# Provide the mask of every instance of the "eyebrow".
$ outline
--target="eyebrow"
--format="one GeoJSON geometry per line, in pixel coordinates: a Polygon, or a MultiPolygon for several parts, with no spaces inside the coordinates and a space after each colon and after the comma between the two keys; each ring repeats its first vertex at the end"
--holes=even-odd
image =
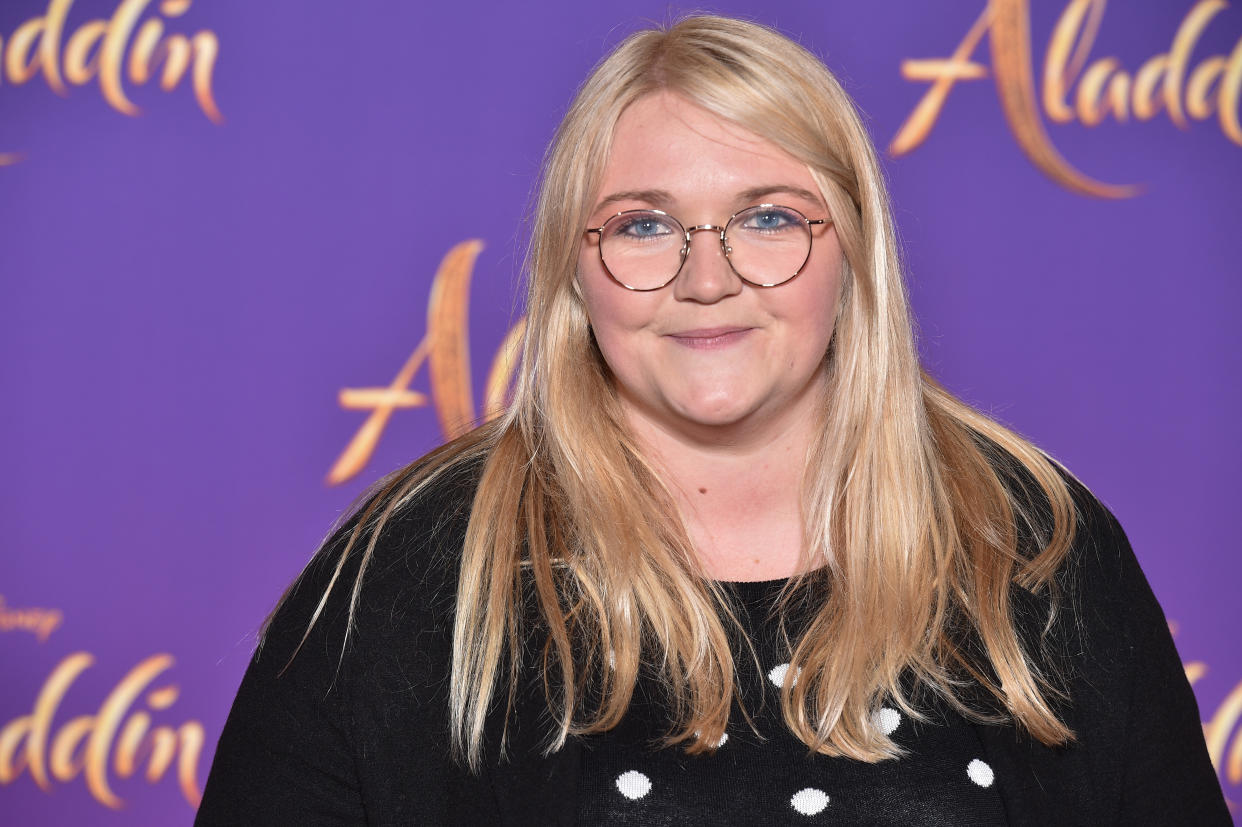
{"type": "Polygon", "coordinates": [[[665,190],[653,189],[633,190],[613,193],[602,199],[595,208],[597,210],[608,205],[624,201],[639,201],[654,204],[668,204],[674,200],[672,194],[665,190]]]}
{"type": "MultiPolygon", "coordinates": [[[[776,193],[786,193],[805,200],[824,208],[822,197],[804,188],[787,184],[773,184],[748,188],[737,193],[735,200],[740,203],[756,202],[769,195],[776,193]]],[[[668,205],[675,200],[670,192],[660,189],[646,189],[615,192],[600,200],[594,211],[598,210],[609,205],[625,201],[638,201],[656,205],[668,205]]]]}
{"type": "Polygon", "coordinates": [[[787,193],[823,207],[823,200],[821,196],[801,187],[785,184],[777,184],[756,187],[745,190],[738,194],[738,200],[742,202],[756,201],[774,193],[787,193]]]}

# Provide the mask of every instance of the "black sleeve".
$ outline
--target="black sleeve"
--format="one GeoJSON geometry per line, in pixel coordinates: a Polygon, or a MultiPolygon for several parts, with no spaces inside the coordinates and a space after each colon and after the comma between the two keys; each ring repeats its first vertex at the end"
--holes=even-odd
{"type": "Polygon", "coordinates": [[[341,633],[344,628],[348,589],[357,567],[343,571],[330,603],[303,643],[303,635],[336,561],[331,542],[311,563],[273,619],[246,672],[219,741],[195,825],[288,824],[358,824],[366,821],[356,769],[349,700],[352,680],[349,661],[341,658],[341,633]]]}
{"type": "Polygon", "coordinates": [[[355,523],[349,521],[315,557],[280,606],[244,678],[219,741],[196,821],[199,825],[256,824],[493,824],[499,815],[489,772],[472,773],[452,758],[448,721],[452,626],[458,566],[477,478],[477,465],[461,465],[446,470],[416,496],[393,511],[375,540],[352,619],[349,602],[373,528],[371,520],[352,548],[321,613],[307,635],[307,626],[328,586],[355,523]]]}
{"type": "Polygon", "coordinates": [[[1118,761],[1120,793],[1117,823],[1127,825],[1228,825],[1233,824],[1208,755],[1198,708],[1164,615],[1116,518],[1093,499],[1083,510],[1083,528],[1092,535],[1094,560],[1083,561],[1083,577],[1080,584],[1089,659],[1097,673],[1085,675],[1097,686],[1111,686],[1112,702],[1123,708],[1099,710],[1102,716],[1122,715],[1117,755],[1102,759],[1118,761]]]}

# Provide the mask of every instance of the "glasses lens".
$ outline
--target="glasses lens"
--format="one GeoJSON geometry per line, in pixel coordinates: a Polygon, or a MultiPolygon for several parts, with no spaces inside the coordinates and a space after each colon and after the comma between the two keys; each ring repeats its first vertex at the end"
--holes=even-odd
{"type": "Polygon", "coordinates": [[[659,211],[643,210],[624,211],[610,219],[604,226],[600,236],[600,252],[605,266],[614,279],[627,287],[637,290],[649,290],[662,287],[674,277],[680,268],[686,232],[675,219],[659,211]]]}
{"type": "Polygon", "coordinates": [[[736,272],[751,283],[762,286],[774,286],[784,283],[797,275],[805,264],[811,248],[811,233],[805,217],[799,212],[791,208],[773,205],[758,205],[736,214],[726,227],[726,242],[730,250],[729,259],[736,272]]]}

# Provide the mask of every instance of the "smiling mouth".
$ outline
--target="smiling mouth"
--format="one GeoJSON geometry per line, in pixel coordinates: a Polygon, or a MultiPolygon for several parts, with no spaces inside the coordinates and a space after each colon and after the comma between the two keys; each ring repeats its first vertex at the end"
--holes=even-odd
{"type": "Polygon", "coordinates": [[[754,328],[742,327],[723,327],[717,328],[690,330],[667,334],[669,338],[678,344],[687,347],[697,349],[712,349],[726,347],[739,341],[751,332],[754,328]]]}

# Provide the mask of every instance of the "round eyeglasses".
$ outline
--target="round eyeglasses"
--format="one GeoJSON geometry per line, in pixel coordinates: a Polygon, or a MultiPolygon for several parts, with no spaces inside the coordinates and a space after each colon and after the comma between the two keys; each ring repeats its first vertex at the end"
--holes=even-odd
{"type": "Polygon", "coordinates": [[[773,287],[788,282],[801,272],[809,258],[812,244],[811,226],[831,224],[830,219],[808,219],[796,209],[774,204],[759,204],[733,214],[723,227],[706,224],[686,228],[675,218],[662,210],[652,209],[625,210],[612,216],[599,227],[585,229],[585,233],[597,235],[599,254],[605,271],[612,280],[626,289],[643,292],[663,288],[673,281],[680,272],[689,253],[692,233],[709,230],[718,232],[724,254],[735,274],[746,283],[758,287],[773,287]]]}

